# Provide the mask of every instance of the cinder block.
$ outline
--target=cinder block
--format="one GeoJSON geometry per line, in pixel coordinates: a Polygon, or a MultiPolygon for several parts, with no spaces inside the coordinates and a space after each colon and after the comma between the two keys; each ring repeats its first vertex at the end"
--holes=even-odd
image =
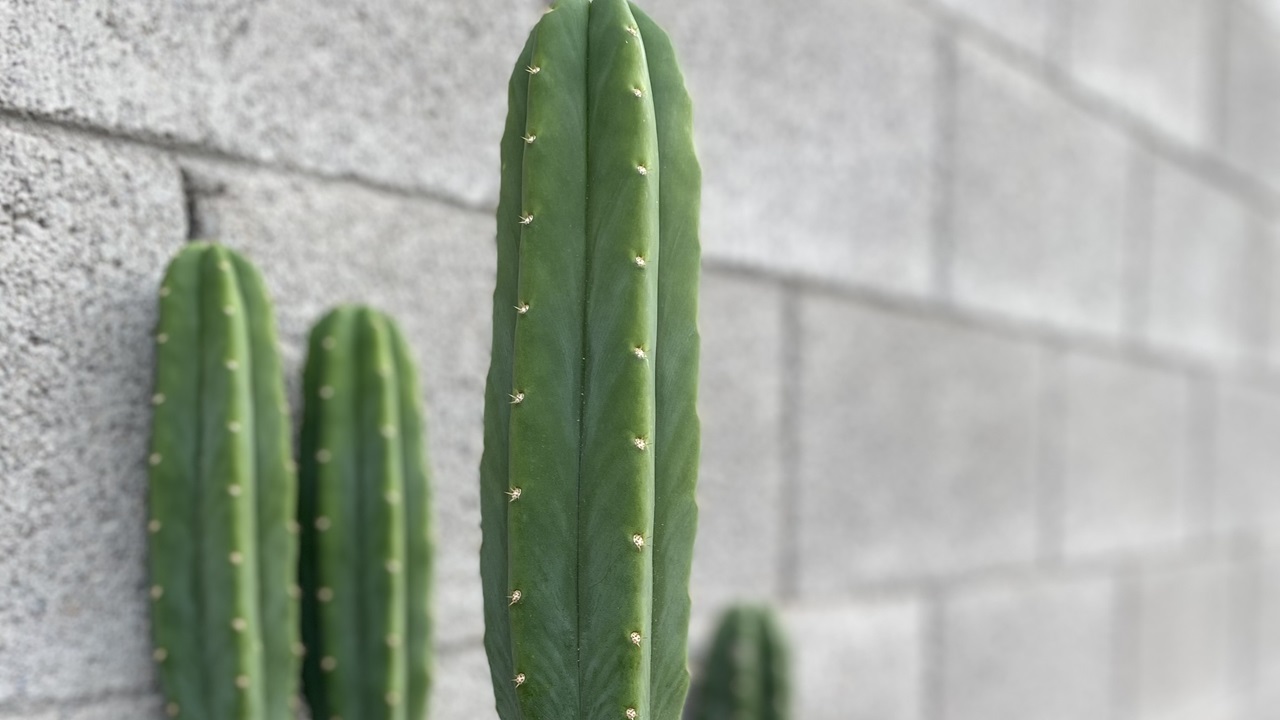
{"type": "Polygon", "coordinates": [[[1112,634],[1114,626],[1115,592],[1109,577],[1054,578],[1027,583],[993,583],[949,592],[943,615],[942,666],[944,715],[948,720],[1075,720],[1110,717],[1112,694],[1112,634]]]}
{"type": "Polygon", "coordinates": [[[440,192],[474,201],[494,199],[498,180],[498,142],[505,112],[507,78],[538,11],[530,0],[496,0],[485,5],[398,0],[351,3],[318,3],[307,0],[282,0],[275,2],[6,3],[5,23],[0,24],[0,106],[121,132],[193,143],[257,159],[440,192]]]}
{"type": "Polygon", "coordinates": [[[1280,484],[1276,480],[1276,470],[1280,465],[1280,396],[1238,384],[1223,384],[1217,387],[1214,431],[1212,504],[1214,529],[1223,534],[1251,530],[1270,531],[1280,516],[1280,484]]]}
{"type": "Polygon", "coordinates": [[[1186,538],[1189,530],[1194,443],[1190,380],[1176,373],[1078,353],[1069,353],[1057,362],[1062,423],[1060,436],[1047,439],[1053,450],[1062,501],[1062,553],[1070,559],[1147,550],[1174,545],[1186,538]]]}
{"type": "Polygon", "coordinates": [[[1156,164],[1152,182],[1153,200],[1144,296],[1141,313],[1144,318],[1143,336],[1154,346],[1224,362],[1238,361],[1263,349],[1257,346],[1265,334],[1268,262],[1262,225],[1243,203],[1170,165],[1156,164]]]}
{"type": "Polygon", "coordinates": [[[651,0],[643,6],[672,32],[693,93],[700,154],[705,173],[703,240],[708,257],[915,294],[927,293],[931,269],[932,178],[936,135],[934,30],[927,17],[895,0],[819,0],[803,3],[781,3],[770,0],[651,0]]]}
{"type": "Polygon", "coordinates": [[[20,130],[0,121],[0,339],[0,575],[0,704],[56,700],[88,694],[130,692],[146,686],[151,677],[145,571],[146,448],[149,431],[155,289],[169,255],[181,244],[185,225],[180,180],[176,167],[150,152],[81,136],[20,130]]]}
{"type": "Polygon", "coordinates": [[[868,583],[950,574],[980,568],[1028,562],[1034,557],[1036,539],[1035,434],[1037,399],[1034,347],[932,319],[891,313],[825,297],[807,298],[802,309],[803,354],[798,426],[800,455],[799,583],[803,593],[814,597],[868,583]]]}
{"type": "Polygon", "coordinates": [[[786,504],[783,497],[782,422],[783,327],[782,290],[765,280],[736,278],[711,272],[703,276],[701,298],[702,367],[699,397],[703,434],[702,464],[698,484],[699,526],[694,558],[692,592],[695,611],[702,615],[716,615],[724,605],[737,599],[765,599],[777,596],[783,544],[782,525],[786,504]]]}
{"type": "Polygon", "coordinates": [[[1006,40],[1038,56],[1044,56],[1051,52],[1051,44],[1055,39],[1055,24],[1060,18],[1060,3],[1055,0],[936,0],[940,5],[949,8],[969,17],[978,24],[1006,40]]]}
{"type": "Polygon", "coordinates": [[[1198,145],[1208,143],[1214,107],[1215,37],[1220,9],[1219,0],[1071,0],[1069,67],[1074,79],[1186,144],[1198,145]]]}
{"type": "Polygon", "coordinates": [[[201,221],[216,229],[220,240],[245,252],[259,266],[275,299],[293,408],[302,407],[297,396],[309,327],[331,306],[345,302],[367,303],[390,313],[399,323],[419,365],[427,418],[428,450],[434,476],[434,519],[437,528],[436,601],[437,632],[445,643],[480,637],[484,629],[478,571],[479,531],[478,465],[481,452],[484,382],[488,371],[494,261],[493,220],[490,214],[469,212],[432,202],[379,193],[345,183],[324,183],[206,163],[188,168],[199,186],[207,189],[199,202],[201,221]]]}
{"type": "Polygon", "coordinates": [[[1224,562],[1151,571],[1138,581],[1136,604],[1137,656],[1133,664],[1135,685],[1131,690],[1133,716],[1136,720],[1205,719],[1237,719],[1247,694],[1247,673],[1244,665],[1243,574],[1240,568],[1224,562]]]}
{"type": "Polygon", "coordinates": [[[496,720],[497,715],[487,659],[483,647],[477,644],[443,653],[437,659],[435,665],[436,670],[430,699],[431,709],[429,716],[433,720],[496,720]]]}
{"type": "Polygon", "coordinates": [[[924,651],[923,610],[918,601],[900,600],[845,605],[835,608],[795,608],[785,612],[783,625],[792,654],[795,708],[794,715],[808,720],[924,720],[923,708],[925,665],[924,651]]]}
{"type": "Polygon", "coordinates": [[[1229,15],[1229,37],[1226,51],[1227,63],[1225,83],[1225,150],[1229,159],[1237,166],[1274,186],[1280,186],[1280,137],[1273,131],[1280,121],[1280,7],[1268,0],[1239,0],[1227,4],[1229,15]]]}
{"type": "Polygon", "coordinates": [[[981,50],[965,45],[959,54],[954,162],[950,197],[952,241],[951,287],[956,301],[974,308],[1060,327],[1114,335],[1121,322],[1126,234],[1125,200],[1132,154],[1120,135],[981,50]]]}

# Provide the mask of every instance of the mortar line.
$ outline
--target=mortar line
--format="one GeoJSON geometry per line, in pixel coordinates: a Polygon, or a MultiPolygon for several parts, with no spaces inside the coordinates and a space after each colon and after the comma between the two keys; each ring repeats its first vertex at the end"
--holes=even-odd
{"type": "Polygon", "coordinates": [[[192,142],[145,133],[130,133],[7,107],[0,107],[0,120],[19,130],[55,131],[71,138],[79,138],[101,143],[105,142],[166,154],[178,160],[211,161],[246,169],[270,172],[274,174],[303,178],[329,185],[350,185],[389,196],[412,200],[429,201],[468,211],[489,212],[497,208],[495,203],[470,201],[453,193],[380,181],[351,172],[327,172],[289,161],[270,161],[192,142]]]}
{"type": "Polygon", "coordinates": [[[1102,94],[1074,81],[1067,70],[1060,70],[1044,62],[958,11],[939,6],[935,0],[903,0],[904,4],[931,17],[953,36],[985,50],[1019,73],[1033,80],[1069,105],[1092,119],[1120,132],[1138,146],[1205,182],[1230,192],[1257,211],[1274,218],[1280,215],[1280,189],[1273,189],[1261,180],[1233,166],[1210,150],[1181,141],[1138,114],[1115,104],[1102,94]]]}

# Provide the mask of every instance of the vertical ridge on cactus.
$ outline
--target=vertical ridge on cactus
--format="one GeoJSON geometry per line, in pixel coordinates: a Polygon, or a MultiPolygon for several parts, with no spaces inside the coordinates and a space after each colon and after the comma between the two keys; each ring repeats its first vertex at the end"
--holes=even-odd
{"type": "Polygon", "coordinates": [[[313,717],[401,720],[425,718],[430,677],[431,635],[429,604],[431,553],[429,494],[417,376],[404,340],[389,317],[364,307],[342,307],[331,312],[313,328],[304,378],[305,407],[301,440],[301,498],[298,523],[303,527],[301,573],[303,592],[303,638],[308,649],[304,670],[304,688],[313,717]]]}
{"type": "Polygon", "coordinates": [[[765,608],[735,607],[726,612],[721,621],[691,705],[690,720],[783,720],[790,717],[789,657],[785,641],[772,613],[765,608]]]}
{"type": "Polygon", "coordinates": [[[151,587],[154,651],[169,715],[200,720],[292,718],[296,684],[297,610],[293,570],[297,551],[293,516],[296,488],[290,449],[290,434],[271,306],[258,273],[247,261],[224,247],[195,242],[182,250],[169,265],[161,290],[149,486],[151,587]]]}
{"type": "Polygon", "coordinates": [[[512,75],[498,223],[498,279],[494,295],[493,352],[486,394],[485,451],[481,469],[486,640],[499,714],[506,720],[559,717],[678,718],[687,689],[688,578],[696,516],[694,493],[698,457],[696,301],[699,257],[697,230],[700,172],[693,152],[690,104],[669,42],[653,22],[624,0],[562,0],[535,27],[512,75]]]}

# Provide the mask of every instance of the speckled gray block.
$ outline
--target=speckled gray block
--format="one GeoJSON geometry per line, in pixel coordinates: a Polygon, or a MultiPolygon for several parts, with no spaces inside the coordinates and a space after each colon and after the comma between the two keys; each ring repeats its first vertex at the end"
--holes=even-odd
{"type": "Polygon", "coordinates": [[[978,309],[1048,325],[1105,334],[1118,333],[1122,315],[1126,251],[1126,194],[1130,173],[1130,152],[1118,133],[1076,109],[994,55],[966,47],[959,60],[954,160],[950,197],[953,264],[949,281],[956,301],[978,309]]]}
{"type": "Polygon", "coordinates": [[[713,614],[734,599],[768,599],[778,596],[784,542],[786,502],[782,442],[781,405],[783,401],[783,295],[779,288],[761,281],[709,273],[703,277],[701,293],[702,373],[699,391],[700,414],[703,426],[703,449],[698,488],[699,530],[694,556],[692,595],[696,613],[713,614]]]}
{"type": "Polygon", "coordinates": [[[821,0],[791,5],[770,0],[704,0],[695,4],[676,0],[653,0],[642,4],[673,33],[695,98],[695,124],[705,175],[704,245],[708,256],[912,294],[927,293],[932,270],[931,237],[932,178],[936,136],[934,35],[926,17],[894,0],[821,0]]]}
{"type": "Polygon", "coordinates": [[[1053,578],[1040,581],[994,581],[949,592],[942,615],[942,665],[944,716],[948,720],[1080,720],[1110,717],[1114,689],[1112,665],[1115,595],[1112,581],[1106,574],[1095,577],[1053,578]]]}
{"type": "Polygon", "coordinates": [[[338,3],[303,0],[235,0],[228,2],[6,2],[0,24],[0,106],[126,133],[177,140],[263,160],[435,191],[474,202],[496,199],[499,136],[506,103],[506,79],[539,6],[531,0],[496,0],[484,4],[379,0],[338,3]]]}
{"type": "Polygon", "coordinates": [[[866,308],[838,299],[815,297],[804,300],[801,321],[803,339],[798,427],[800,457],[798,534],[800,589],[808,597],[819,597],[864,583],[951,574],[980,568],[1027,562],[1036,554],[1035,437],[1037,390],[1033,347],[929,319],[866,308]]]}
{"type": "Polygon", "coordinates": [[[1061,394],[1055,404],[1061,413],[1057,432],[1047,439],[1061,500],[1061,554],[1073,559],[1088,559],[1175,547],[1191,535],[1195,519],[1203,515],[1194,506],[1197,461],[1203,448],[1195,444],[1191,382],[1185,375],[1078,352],[1068,354],[1053,364],[1054,392],[1061,394]]]}
{"type": "Polygon", "coordinates": [[[908,598],[873,602],[847,603],[840,607],[796,608],[787,611],[783,619],[783,627],[791,647],[796,698],[794,715],[809,720],[924,720],[925,662],[923,655],[924,612],[921,604],[908,598]]]}
{"type": "Polygon", "coordinates": [[[167,259],[183,239],[185,224],[178,168],[153,152],[61,133],[31,132],[0,122],[0,388],[0,589],[0,705],[135,690],[150,683],[144,564],[144,507],[155,288],[167,259]]]}

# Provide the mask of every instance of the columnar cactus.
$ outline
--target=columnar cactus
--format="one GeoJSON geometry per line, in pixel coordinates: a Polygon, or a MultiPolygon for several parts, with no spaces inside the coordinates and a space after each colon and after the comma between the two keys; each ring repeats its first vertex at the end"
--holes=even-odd
{"type": "Polygon", "coordinates": [[[502,184],[498,222],[498,275],[494,298],[492,357],[486,396],[485,449],[482,462],[483,572],[487,648],[499,714],[505,719],[676,720],[688,687],[686,644],[689,608],[688,581],[696,517],[694,498],[700,432],[695,410],[698,353],[696,314],[700,172],[693,150],[690,103],[668,38],[647,16],[623,0],[562,0],[539,21],[517,63],[510,87],[510,111],[502,149],[502,184]]]}
{"type": "Polygon", "coordinates": [[[728,611],[722,619],[691,704],[690,720],[783,720],[790,717],[789,659],[785,641],[771,612],[763,608],[737,607],[728,611]]]}
{"type": "Polygon", "coordinates": [[[157,367],[150,463],[150,565],[154,653],[170,716],[201,720],[283,720],[293,717],[299,647],[297,642],[295,480],[288,421],[272,309],[259,275],[247,261],[225,248],[197,242],[184,248],[170,264],[160,291],[160,317],[156,337],[157,367]]]}
{"type": "Polygon", "coordinates": [[[418,383],[414,366],[400,333],[387,316],[366,308],[345,307],[332,311],[313,328],[304,378],[305,405],[301,439],[301,498],[299,514],[303,532],[300,573],[303,590],[303,636],[307,651],[304,667],[304,689],[314,719],[419,720],[425,717],[430,670],[431,629],[429,611],[431,552],[428,475],[425,463],[418,383]]]}

